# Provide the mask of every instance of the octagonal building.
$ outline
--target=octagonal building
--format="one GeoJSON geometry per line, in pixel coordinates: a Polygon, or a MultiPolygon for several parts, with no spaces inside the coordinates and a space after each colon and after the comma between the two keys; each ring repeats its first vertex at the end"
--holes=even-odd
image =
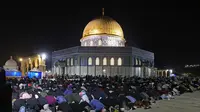
{"type": "Polygon", "coordinates": [[[94,19],[87,24],[83,32],[83,34],[80,40],[82,46],[78,46],[55,51],[52,54],[52,70],[53,74],[60,75],[92,75],[97,76],[101,75],[112,76],[118,75],[123,76],[131,76],[148,77],[154,74],[154,53],[137,48],[133,47],[129,47],[125,46],[126,41],[124,37],[123,31],[121,27],[118,22],[111,18],[103,15],[103,16],[94,19]]]}

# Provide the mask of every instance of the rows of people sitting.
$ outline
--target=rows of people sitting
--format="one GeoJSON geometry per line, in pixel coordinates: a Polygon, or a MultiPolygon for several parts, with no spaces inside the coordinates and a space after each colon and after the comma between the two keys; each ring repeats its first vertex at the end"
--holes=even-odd
{"type": "Polygon", "coordinates": [[[152,104],[159,100],[168,100],[172,99],[176,96],[180,95],[186,92],[192,92],[196,90],[200,89],[200,78],[196,77],[158,77],[145,78],[133,77],[122,77],[114,76],[116,77],[95,76],[91,76],[79,77],[77,76],[73,78],[65,77],[56,77],[53,79],[45,78],[40,80],[35,78],[31,79],[27,78],[13,79],[7,79],[7,83],[11,84],[13,92],[12,93],[12,108],[13,112],[92,112],[90,111],[99,112],[123,112],[129,110],[133,110],[137,108],[143,108],[147,109],[151,108],[152,104]]]}

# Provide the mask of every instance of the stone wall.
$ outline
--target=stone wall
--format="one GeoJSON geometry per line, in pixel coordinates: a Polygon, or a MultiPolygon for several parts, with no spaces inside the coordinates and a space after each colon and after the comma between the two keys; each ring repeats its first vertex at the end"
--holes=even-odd
{"type": "Polygon", "coordinates": [[[116,75],[129,76],[136,76],[143,77],[150,76],[152,72],[152,70],[154,63],[154,54],[148,51],[147,51],[132,47],[72,47],[72,48],[56,51],[52,53],[52,66],[53,64],[52,70],[54,74],[62,74],[75,75],[73,74],[80,75],[105,75],[112,76],[116,75]],[[107,65],[103,65],[103,58],[107,58],[107,65]],[[122,65],[118,65],[118,59],[121,58],[122,60],[122,65]],[[92,59],[92,63],[90,66],[88,63],[88,59],[90,58],[92,59]],[[96,65],[96,58],[99,58],[99,65],[96,65]],[[114,65],[111,65],[111,58],[114,58],[114,65]],[[73,60],[73,62],[69,62],[66,60],[73,60]]]}

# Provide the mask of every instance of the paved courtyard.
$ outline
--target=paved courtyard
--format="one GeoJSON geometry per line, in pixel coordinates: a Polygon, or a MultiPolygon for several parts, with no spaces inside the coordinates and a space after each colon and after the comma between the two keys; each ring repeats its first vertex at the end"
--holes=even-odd
{"type": "Polygon", "coordinates": [[[145,110],[143,109],[135,109],[137,110],[133,112],[200,112],[200,91],[196,91],[198,92],[190,93],[186,93],[180,96],[177,96],[176,99],[172,100],[166,100],[160,101],[155,104],[152,105],[152,109],[145,110]]]}

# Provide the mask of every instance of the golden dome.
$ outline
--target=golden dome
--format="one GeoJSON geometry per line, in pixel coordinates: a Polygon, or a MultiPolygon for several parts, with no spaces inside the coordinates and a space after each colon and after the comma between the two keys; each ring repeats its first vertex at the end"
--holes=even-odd
{"type": "Polygon", "coordinates": [[[105,16],[100,16],[102,17],[99,17],[89,22],[86,26],[83,32],[83,36],[82,39],[83,39],[88,36],[95,35],[101,35],[106,34],[111,35],[118,36],[122,39],[125,40],[124,38],[123,31],[121,27],[116,21],[109,17],[105,16]]]}

